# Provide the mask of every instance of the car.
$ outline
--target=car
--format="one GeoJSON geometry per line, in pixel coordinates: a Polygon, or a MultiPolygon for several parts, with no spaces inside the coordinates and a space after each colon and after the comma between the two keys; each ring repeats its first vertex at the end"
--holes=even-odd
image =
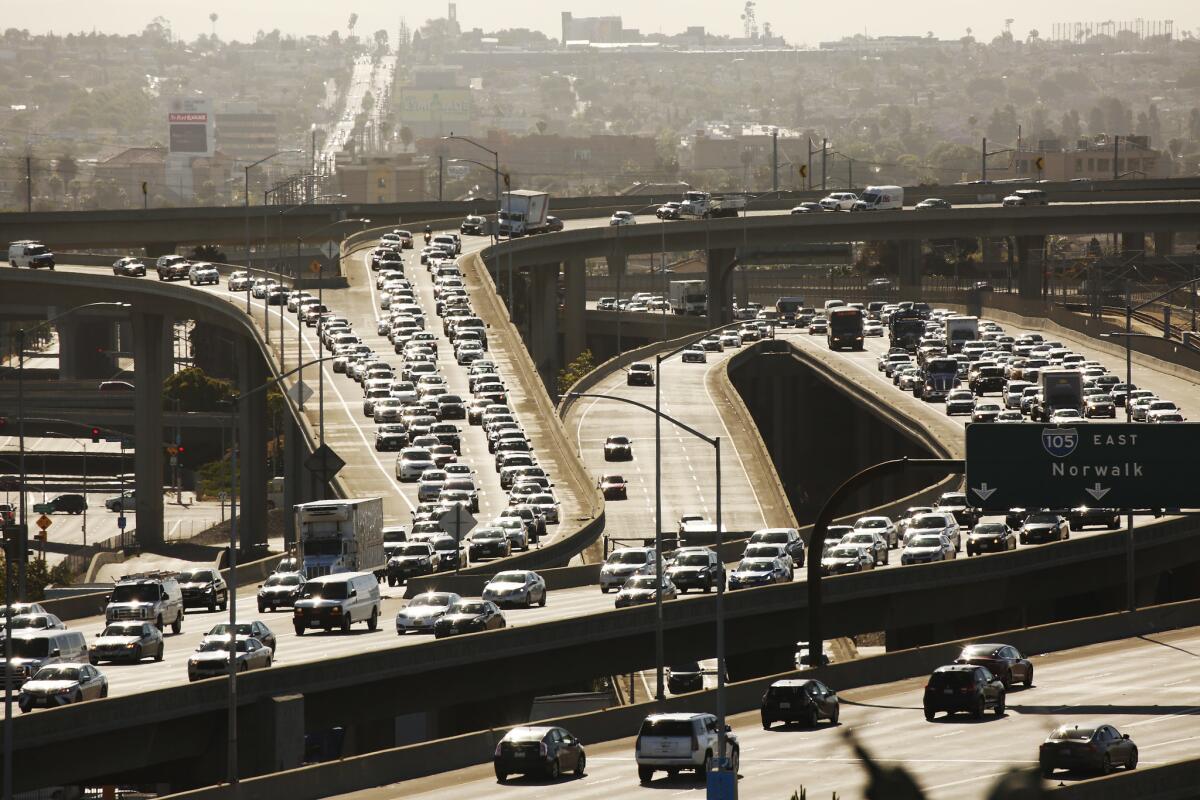
{"type": "Polygon", "coordinates": [[[487,235],[488,230],[488,222],[485,217],[477,215],[469,215],[463,219],[460,225],[460,234],[465,235],[487,235]]]}
{"type": "Polygon", "coordinates": [[[83,494],[62,494],[54,497],[46,503],[33,504],[33,513],[42,514],[65,513],[75,515],[82,514],[88,506],[83,494]]]}
{"type": "Polygon", "coordinates": [[[956,552],[961,551],[961,529],[954,515],[944,509],[935,509],[928,513],[920,514],[913,518],[905,532],[905,545],[912,538],[919,535],[942,535],[949,541],[956,552]]]}
{"type": "MultiPolygon", "coordinates": [[[[635,758],[640,783],[646,784],[651,781],[655,772],[665,770],[672,778],[683,769],[691,769],[698,778],[703,778],[708,768],[709,761],[718,753],[719,737],[717,717],[709,713],[685,713],[650,714],[641,724],[635,743],[635,758]]],[[[736,776],[740,765],[740,746],[730,727],[726,724],[725,737],[729,767],[736,776]]]]}
{"type": "Polygon", "coordinates": [[[928,198],[914,205],[914,210],[939,210],[950,209],[954,206],[949,201],[939,198],[928,198]]]}
{"type": "Polygon", "coordinates": [[[510,570],[498,573],[485,584],[481,595],[482,599],[490,601],[502,608],[506,606],[523,606],[528,609],[536,603],[539,607],[544,607],[547,601],[548,592],[545,581],[538,573],[530,570],[510,570]]]}
{"type": "Polygon", "coordinates": [[[632,386],[636,385],[653,386],[655,380],[654,369],[650,364],[642,363],[634,363],[629,366],[626,377],[627,385],[632,386]]]}
{"type": "Polygon", "coordinates": [[[703,678],[704,672],[699,663],[695,661],[677,663],[667,667],[667,690],[673,694],[679,694],[702,690],[704,685],[703,678]]]}
{"type": "Polygon", "coordinates": [[[971,422],[976,423],[996,422],[1003,409],[998,401],[987,399],[977,400],[971,413],[971,422]]]}
{"type": "Polygon", "coordinates": [[[820,200],[819,203],[822,209],[828,211],[848,211],[852,209],[854,204],[859,199],[856,194],[849,192],[833,192],[820,200]]]}
{"type": "Polygon", "coordinates": [[[681,351],[681,363],[706,363],[707,359],[706,351],[700,345],[692,345],[681,351]]]}
{"type": "Polygon", "coordinates": [[[665,220],[680,219],[680,214],[681,202],[677,201],[669,201],[657,207],[654,215],[661,220],[665,220]]]}
{"type": "Polygon", "coordinates": [[[997,717],[1004,716],[1006,692],[1004,683],[993,675],[986,667],[968,663],[947,665],[937,668],[930,677],[924,689],[923,708],[926,721],[932,721],[938,711],[952,715],[957,712],[967,712],[977,719],[982,718],[986,710],[992,709],[997,717]]]}
{"type": "Polygon", "coordinates": [[[393,548],[386,566],[388,587],[393,587],[405,583],[413,577],[436,573],[440,567],[440,560],[431,544],[426,541],[410,541],[399,544],[393,548]]]}
{"type": "Polygon", "coordinates": [[[403,636],[411,631],[422,633],[432,633],[436,622],[445,614],[448,609],[463,599],[458,594],[450,592],[424,592],[413,597],[396,615],[395,622],[397,634],[403,636]]]}
{"type": "MultiPolygon", "coordinates": [[[[248,638],[253,638],[271,649],[273,653],[277,651],[277,640],[275,635],[265,623],[256,620],[249,622],[239,622],[236,626],[236,632],[239,639],[248,638]]],[[[227,645],[229,636],[230,626],[225,623],[217,623],[202,638],[201,643],[212,640],[219,640],[227,645]]]]}
{"type": "Polygon", "coordinates": [[[636,220],[632,213],[628,211],[616,211],[611,215],[609,222],[609,226],[623,226],[636,224],[636,220]]]}
{"type": "MultiPolygon", "coordinates": [[[[655,574],[634,574],[622,583],[615,599],[615,608],[621,608],[655,602],[659,588],[659,582],[655,574]]],[[[673,600],[677,598],[679,590],[669,575],[663,575],[661,585],[663,601],[673,600]]]]}
{"type": "Polygon", "coordinates": [[[210,567],[184,570],[177,575],[176,579],[182,593],[184,608],[203,607],[211,611],[225,611],[228,603],[228,588],[219,570],[210,567]]]}
{"type": "Polygon", "coordinates": [[[632,460],[632,444],[628,437],[617,435],[607,437],[604,447],[604,461],[611,461],[632,460]]]}
{"type": "MultiPolygon", "coordinates": [[[[228,636],[217,639],[210,639],[202,642],[190,658],[187,665],[189,681],[195,681],[217,676],[223,676],[228,674],[230,649],[228,636]]],[[[272,663],[272,651],[255,638],[243,638],[238,636],[235,645],[235,657],[238,672],[270,667],[272,663]]]]}
{"type": "Polygon", "coordinates": [[[105,509],[112,512],[130,511],[136,509],[136,490],[129,490],[116,497],[105,499],[105,509]]]}
{"type": "Polygon", "coordinates": [[[55,257],[48,247],[40,242],[29,240],[22,240],[10,243],[8,254],[9,265],[14,268],[26,267],[32,269],[47,267],[53,272],[55,266],[55,257]]]}
{"type": "Polygon", "coordinates": [[[1019,682],[1029,689],[1033,686],[1034,667],[1030,661],[1022,656],[1016,648],[1010,645],[994,643],[967,644],[954,662],[958,664],[973,664],[985,667],[995,676],[999,678],[1007,689],[1019,682]]]}
{"type": "Polygon", "coordinates": [[[703,348],[707,352],[723,352],[723,347],[718,336],[711,335],[706,337],[699,342],[699,346],[703,348]]]}
{"type": "Polygon", "coordinates": [[[337,627],[343,633],[350,633],[351,625],[357,622],[364,622],[370,632],[376,630],[382,601],[377,577],[371,572],[340,572],[308,578],[293,605],[293,628],[297,636],[303,636],[307,628],[321,628],[328,632],[337,627]]]}
{"type": "Polygon", "coordinates": [[[656,555],[655,547],[623,547],[615,550],[608,555],[600,571],[599,582],[602,593],[606,593],[615,588],[620,588],[632,576],[654,570],[656,555]]]}
{"type": "Polygon", "coordinates": [[[922,533],[906,538],[905,543],[901,556],[901,564],[906,565],[948,560],[956,558],[956,551],[945,535],[922,533]]]}
{"type": "Polygon", "coordinates": [[[821,718],[828,719],[831,725],[837,726],[840,714],[840,705],[837,695],[822,682],[814,679],[784,679],[773,682],[764,693],[760,705],[761,724],[764,730],[769,729],[774,722],[798,723],[807,727],[815,727],[821,718]]]}
{"type": "Polygon", "coordinates": [[[417,481],[426,470],[435,468],[433,456],[428,448],[418,447],[409,447],[402,450],[397,458],[396,467],[396,477],[402,482],[410,482],[417,481]]]}
{"type": "Polygon", "coordinates": [[[503,527],[497,526],[488,526],[474,529],[467,537],[468,559],[473,562],[486,558],[501,558],[509,556],[513,548],[509,535],[503,527]]]}
{"type": "Polygon", "coordinates": [[[986,552],[1004,552],[1017,549],[1017,534],[1004,522],[983,522],[976,525],[968,534],[966,548],[968,556],[972,556],[986,552]]]}
{"type": "Polygon", "coordinates": [[[145,263],[140,258],[129,256],[118,259],[113,265],[113,276],[138,277],[144,277],[147,271],[145,263]]]}
{"type": "Polygon", "coordinates": [[[1085,398],[1085,410],[1084,414],[1087,419],[1098,418],[1108,418],[1116,420],[1116,407],[1111,395],[1103,394],[1098,394],[1085,398]]]}
{"type": "Polygon", "coordinates": [[[876,561],[874,554],[867,548],[836,543],[823,554],[821,560],[821,574],[827,576],[865,571],[874,568],[876,561]]]}
{"type": "Polygon", "coordinates": [[[792,578],[792,572],[784,562],[777,558],[745,557],[731,573],[729,579],[729,586],[731,590],[789,582],[792,578]]]}
{"type": "Polygon", "coordinates": [[[888,565],[890,556],[889,551],[889,544],[876,530],[856,528],[849,533],[843,535],[839,542],[840,547],[856,547],[864,549],[873,557],[875,566],[882,565],[888,565]]]}
{"type": "Polygon", "coordinates": [[[377,428],[374,446],[376,451],[383,452],[395,452],[404,449],[408,443],[407,427],[402,424],[396,423],[382,425],[377,428]]]}
{"type": "Polygon", "coordinates": [[[22,685],[16,699],[22,712],[26,713],[39,706],[50,708],[108,697],[108,683],[106,677],[91,664],[66,662],[44,666],[22,685]]]}
{"type": "Polygon", "coordinates": [[[810,321],[808,328],[809,335],[822,335],[827,334],[828,328],[828,323],[826,319],[822,318],[815,318],[810,321]]]}
{"type": "Polygon", "coordinates": [[[803,202],[791,209],[790,214],[798,214],[817,213],[824,210],[820,203],[816,202],[803,202]]]}
{"type": "Polygon", "coordinates": [[[1051,779],[1056,769],[1082,770],[1107,775],[1119,765],[1128,771],[1136,768],[1138,761],[1138,748],[1128,734],[1121,734],[1115,727],[1105,724],[1060,724],[1039,747],[1039,767],[1043,779],[1051,779]]]}
{"type": "Polygon", "coordinates": [[[548,214],[545,221],[545,232],[561,232],[564,228],[564,222],[559,218],[548,214]]]}
{"type": "Polygon", "coordinates": [[[165,646],[162,632],[152,623],[132,621],[109,623],[98,636],[93,639],[88,649],[88,659],[92,666],[103,661],[115,662],[119,661],[136,663],[151,655],[155,661],[162,661],[165,650],[165,646]]]}
{"type": "MultiPolygon", "coordinates": [[[[938,513],[948,513],[952,515],[954,520],[959,526],[968,527],[975,525],[978,521],[981,515],[979,510],[970,506],[966,493],[960,492],[947,492],[940,495],[934,509],[938,513]]],[[[953,541],[955,537],[951,537],[953,541]]]]}
{"type": "MultiPolygon", "coordinates": [[[[56,615],[49,612],[31,612],[12,616],[10,624],[13,631],[65,630],[67,625],[56,615]]],[[[0,623],[0,642],[8,635],[2,623],[0,623]]],[[[1,615],[0,620],[4,620],[1,615]]]]}
{"type": "Polygon", "coordinates": [[[206,285],[215,285],[219,284],[220,276],[216,267],[209,263],[205,262],[196,262],[192,264],[188,274],[189,283],[193,286],[206,285]]]}
{"type": "Polygon", "coordinates": [[[628,489],[626,481],[621,475],[610,474],[602,477],[600,483],[600,488],[605,500],[614,500],[619,499],[624,500],[628,498],[628,489]]]}
{"type": "Polygon", "coordinates": [[[1002,199],[1002,207],[1044,206],[1049,204],[1045,191],[1038,189],[1020,189],[1015,191],[1002,199]]]}
{"type": "Polygon", "coordinates": [[[257,599],[259,613],[264,613],[269,610],[273,612],[280,606],[292,606],[297,598],[304,582],[304,576],[297,572],[277,572],[269,576],[258,588],[257,599]]]}
{"type": "Polygon", "coordinates": [[[708,593],[726,578],[724,566],[714,550],[704,547],[685,547],[678,549],[670,566],[666,568],[666,572],[678,589],[685,594],[690,589],[699,589],[708,593]]]}
{"type": "Polygon", "coordinates": [[[550,780],[557,780],[563,773],[569,773],[580,779],[586,773],[586,754],[578,739],[563,727],[518,727],[506,733],[496,747],[493,759],[494,771],[498,782],[504,783],[511,773],[526,775],[536,774],[550,780]]]}
{"type": "Polygon", "coordinates": [[[960,414],[970,414],[973,412],[975,403],[975,395],[968,389],[952,389],[946,397],[945,404],[945,413],[949,416],[960,414]]]}
{"type": "Polygon", "coordinates": [[[895,549],[899,544],[900,539],[898,529],[888,516],[865,516],[857,519],[854,524],[854,530],[868,530],[879,534],[887,544],[889,549],[895,549]]]}
{"type": "Polygon", "coordinates": [[[156,260],[155,267],[159,281],[166,281],[182,279],[188,276],[191,261],[179,255],[170,254],[161,256],[156,260]]]}
{"type": "Polygon", "coordinates": [[[486,600],[477,600],[461,599],[448,607],[443,615],[434,622],[434,638],[442,638],[455,635],[501,629],[506,627],[506,619],[495,604],[486,600]]]}
{"type": "Polygon", "coordinates": [[[1097,525],[1104,526],[1110,530],[1116,530],[1121,527],[1120,512],[1116,509],[1097,508],[1086,506],[1079,506],[1068,510],[1066,516],[1069,529],[1081,530],[1085,527],[1097,525]]]}
{"type": "Polygon", "coordinates": [[[1061,541],[1069,539],[1069,524],[1061,515],[1051,512],[1037,512],[1029,514],[1026,518],[1019,534],[1020,544],[1035,544],[1053,541],[1061,541]]]}

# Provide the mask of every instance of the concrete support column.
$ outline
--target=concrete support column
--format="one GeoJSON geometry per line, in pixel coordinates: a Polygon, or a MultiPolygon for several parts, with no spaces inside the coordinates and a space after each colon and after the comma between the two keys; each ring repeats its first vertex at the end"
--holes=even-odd
{"type": "Polygon", "coordinates": [[[1155,255],[1161,257],[1170,256],[1174,253],[1175,231],[1155,231],[1153,234],[1155,255]]]}
{"type": "Polygon", "coordinates": [[[990,238],[985,237],[980,240],[981,242],[982,260],[985,265],[994,265],[999,263],[1001,259],[1001,249],[1002,239],[990,238]]]}
{"type": "Polygon", "coordinates": [[[111,354],[117,347],[114,321],[108,318],[92,317],[81,315],[68,315],[55,323],[59,341],[59,375],[61,380],[95,379],[100,380],[111,378],[117,370],[115,361],[111,354]]]}
{"type": "Polygon", "coordinates": [[[914,296],[919,295],[922,285],[921,244],[918,240],[901,240],[897,242],[898,248],[898,280],[900,292],[906,296],[914,296]]]}
{"type": "Polygon", "coordinates": [[[133,521],[136,528],[138,543],[144,547],[160,546],[163,541],[163,481],[164,457],[162,412],[163,354],[165,347],[162,334],[163,317],[157,314],[135,313],[132,317],[134,364],[134,454],[136,501],[136,516],[133,521]]]}
{"type": "Polygon", "coordinates": [[[732,282],[730,278],[736,253],[733,247],[707,250],[707,273],[708,293],[707,310],[709,326],[714,327],[733,321],[732,298],[732,282]]]}
{"type": "Polygon", "coordinates": [[[558,298],[557,293],[558,263],[533,267],[529,270],[530,284],[530,302],[529,341],[530,355],[552,397],[555,393],[555,376],[558,359],[558,298]]]}
{"type": "Polygon", "coordinates": [[[302,429],[291,421],[291,414],[285,414],[284,449],[284,543],[287,548],[293,547],[295,542],[295,520],[292,510],[295,505],[312,500],[316,496],[312,489],[312,474],[304,467],[304,460],[309,451],[302,429]]]}
{"type": "Polygon", "coordinates": [[[1044,274],[1044,257],[1045,239],[1041,236],[1015,236],[1018,276],[1018,293],[1022,299],[1040,299],[1043,294],[1044,274]]]}
{"type": "Polygon", "coordinates": [[[620,252],[606,255],[608,274],[609,278],[615,278],[618,276],[624,277],[627,271],[627,254],[620,252]]]}
{"type": "Polygon", "coordinates": [[[564,337],[563,361],[568,364],[586,349],[586,260],[580,256],[564,261],[562,267],[564,275],[565,295],[563,315],[564,337]]]}
{"type": "Polygon", "coordinates": [[[244,707],[239,719],[239,755],[243,774],[261,774],[279,772],[294,769],[303,763],[305,738],[305,698],[301,693],[264,698],[256,706],[244,707]]]}
{"type": "MultiPolygon", "coordinates": [[[[239,448],[238,466],[241,478],[238,530],[241,550],[245,552],[248,548],[266,543],[266,510],[267,493],[266,438],[268,426],[265,389],[239,402],[238,436],[239,448]]],[[[262,385],[269,377],[262,357],[255,343],[246,337],[239,340],[239,390],[244,393],[262,385]]]]}
{"type": "Polygon", "coordinates": [[[1130,257],[1144,254],[1146,247],[1146,235],[1144,231],[1128,231],[1120,233],[1120,245],[1122,253],[1125,257],[1130,257]]]}
{"type": "Polygon", "coordinates": [[[175,333],[175,326],[176,320],[172,317],[164,317],[163,322],[163,339],[164,343],[163,372],[165,377],[169,377],[174,374],[175,368],[175,350],[176,344],[174,339],[175,333]]]}

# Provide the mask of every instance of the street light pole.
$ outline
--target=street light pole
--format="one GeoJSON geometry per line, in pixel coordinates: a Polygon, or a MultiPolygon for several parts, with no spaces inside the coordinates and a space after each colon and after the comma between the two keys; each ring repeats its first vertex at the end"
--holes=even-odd
{"type": "MultiPolygon", "coordinates": [[[[252,259],[250,251],[249,212],[250,201],[249,182],[249,172],[254,167],[280,155],[287,154],[304,153],[304,149],[289,149],[275,152],[245,166],[244,171],[244,191],[245,257],[247,268],[252,267],[252,259]]],[[[248,281],[246,293],[246,313],[251,314],[251,302],[250,285],[252,281],[248,281]]],[[[264,316],[268,312],[264,311],[264,316]]]]}

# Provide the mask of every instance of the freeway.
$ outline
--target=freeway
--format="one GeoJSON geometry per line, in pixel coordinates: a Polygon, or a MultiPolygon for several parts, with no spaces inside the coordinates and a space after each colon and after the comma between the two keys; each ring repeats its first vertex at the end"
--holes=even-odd
{"type": "MultiPolygon", "coordinates": [[[[802,786],[812,796],[863,797],[867,779],[862,761],[841,734],[849,731],[884,767],[901,767],[913,775],[930,798],[984,798],[996,779],[1008,770],[1036,767],[1039,743],[1058,724],[1104,722],[1131,736],[1140,750],[1140,765],[1147,766],[1200,756],[1200,737],[1196,731],[1198,679],[1193,666],[1200,648],[1200,628],[1192,628],[1033,656],[1035,685],[1010,692],[1005,715],[976,721],[963,714],[926,723],[921,710],[923,677],[840,692],[840,724],[821,723],[815,730],[778,725],[762,731],[757,710],[729,718],[741,746],[739,795],[750,798],[785,798],[802,786]]],[[[340,796],[340,800],[439,800],[475,796],[522,800],[552,797],[556,800],[598,800],[611,797],[704,796],[704,786],[689,775],[671,779],[660,772],[649,786],[639,785],[634,757],[633,729],[628,739],[599,743],[586,742],[588,770],[584,778],[552,784],[539,778],[511,778],[507,786],[497,786],[490,763],[340,796]]],[[[1053,781],[1074,782],[1089,777],[1080,773],[1059,771],[1053,781]]],[[[714,710],[698,703],[695,711],[714,710]]]]}

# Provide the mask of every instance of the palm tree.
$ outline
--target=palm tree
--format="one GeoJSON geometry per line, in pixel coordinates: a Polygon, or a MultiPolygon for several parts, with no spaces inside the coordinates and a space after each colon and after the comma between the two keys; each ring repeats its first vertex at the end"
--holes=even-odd
{"type": "Polygon", "coordinates": [[[215,26],[218,19],[218,14],[215,12],[210,12],[209,17],[212,27],[212,36],[215,40],[216,36],[215,31],[215,26]]]}

